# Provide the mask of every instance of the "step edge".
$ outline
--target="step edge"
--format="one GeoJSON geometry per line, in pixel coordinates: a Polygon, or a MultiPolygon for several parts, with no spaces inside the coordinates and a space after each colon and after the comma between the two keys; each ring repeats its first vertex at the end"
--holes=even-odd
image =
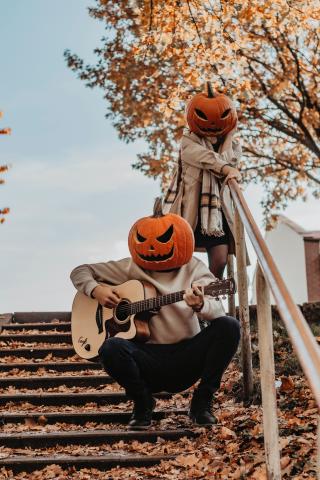
{"type": "Polygon", "coordinates": [[[129,437],[139,435],[137,436],[142,436],[146,434],[150,434],[153,436],[187,434],[196,435],[196,433],[190,429],[154,430],[116,430],[98,429],[100,430],[92,429],[84,432],[77,430],[70,430],[54,432],[31,432],[25,433],[25,432],[10,434],[12,433],[0,433],[0,440],[11,439],[22,439],[45,438],[49,439],[60,438],[68,438],[69,435],[76,437],[82,438],[95,436],[98,437],[102,436],[107,437],[129,437]]]}

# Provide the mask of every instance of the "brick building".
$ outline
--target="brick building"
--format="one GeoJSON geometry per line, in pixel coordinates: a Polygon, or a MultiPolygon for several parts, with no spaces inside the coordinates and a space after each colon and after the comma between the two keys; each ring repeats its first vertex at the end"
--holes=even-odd
{"type": "MultiPolygon", "coordinates": [[[[266,232],[265,240],[279,270],[294,300],[297,304],[320,301],[320,231],[307,231],[283,215],[279,215],[277,224],[273,230],[266,232]]],[[[255,277],[254,275],[253,286],[253,296],[252,303],[256,303],[255,288],[255,277]]]]}

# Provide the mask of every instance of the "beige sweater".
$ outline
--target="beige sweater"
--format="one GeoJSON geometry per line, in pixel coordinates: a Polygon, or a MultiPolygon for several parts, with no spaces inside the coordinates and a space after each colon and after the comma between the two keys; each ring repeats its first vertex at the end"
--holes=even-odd
{"type": "MultiPolygon", "coordinates": [[[[183,290],[189,287],[195,282],[205,286],[216,279],[202,261],[193,256],[191,261],[177,270],[168,272],[150,271],[144,270],[134,263],[130,257],[117,261],[110,261],[105,263],[87,264],[76,267],[71,273],[71,279],[76,289],[89,296],[95,287],[102,283],[117,285],[133,279],[150,282],[161,295],[183,290]]],[[[151,333],[150,343],[171,344],[192,337],[197,334],[200,330],[197,314],[183,301],[162,307],[160,311],[152,317],[149,324],[151,333]]],[[[198,315],[201,319],[210,321],[226,314],[220,300],[216,300],[211,297],[205,297],[204,307],[198,315]]]]}

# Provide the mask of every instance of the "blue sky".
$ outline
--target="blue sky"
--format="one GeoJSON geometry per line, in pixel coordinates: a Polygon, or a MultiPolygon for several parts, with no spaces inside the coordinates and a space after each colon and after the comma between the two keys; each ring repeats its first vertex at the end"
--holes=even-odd
{"type": "MultiPolygon", "coordinates": [[[[95,3],[89,0],[1,0],[0,31],[1,54],[0,108],[4,113],[4,118],[0,120],[1,127],[11,126],[13,135],[0,138],[0,164],[8,163],[12,166],[6,177],[6,184],[0,187],[0,207],[10,206],[11,212],[4,224],[0,226],[1,257],[0,312],[39,310],[69,310],[74,292],[69,279],[70,270],[80,263],[102,261],[127,255],[127,233],[134,220],[151,212],[154,197],[159,193],[158,183],[130,169],[136,154],[144,148],[142,142],[128,145],[120,141],[109,121],[105,119],[106,107],[101,91],[90,90],[67,68],[63,56],[64,50],[68,48],[89,62],[94,60],[92,52],[105,32],[102,24],[88,16],[87,7],[95,3]]],[[[320,212],[318,204],[313,200],[306,204],[301,202],[294,204],[284,213],[307,229],[316,229],[320,212]]],[[[257,222],[261,225],[261,210],[258,203],[262,190],[257,186],[248,188],[246,196],[257,222]]]]}

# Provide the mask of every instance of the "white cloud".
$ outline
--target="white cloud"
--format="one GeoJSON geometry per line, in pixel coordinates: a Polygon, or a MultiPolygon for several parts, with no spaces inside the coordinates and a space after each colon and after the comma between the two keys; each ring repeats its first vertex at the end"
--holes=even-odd
{"type": "Polygon", "coordinates": [[[51,157],[47,157],[42,160],[17,157],[6,186],[6,202],[12,209],[7,221],[1,228],[2,245],[6,253],[2,260],[2,266],[7,275],[2,278],[0,306],[0,311],[57,310],[69,309],[74,290],[69,278],[70,271],[76,266],[82,263],[94,263],[128,256],[127,237],[129,228],[136,219],[151,212],[153,200],[159,191],[158,183],[146,178],[140,173],[132,171],[128,158],[129,154],[123,155],[121,144],[116,156],[111,149],[108,158],[104,149],[94,149],[79,153],[75,150],[54,163],[51,157]],[[68,180],[74,171],[73,181],[68,180]]]}
{"type": "Polygon", "coordinates": [[[140,173],[132,170],[131,165],[135,158],[135,152],[129,157],[127,152],[123,155],[121,151],[117,153],[103,148],[98,148],[85,151],[70,151],[60,155],[58,161],[52,156],[40,159],[21,158],[15,160],[14,167],[10,172],[10,181],[18,188],[19,184],[28,185],[30,189],[34,187],[38,189],[47,189],[59,191],[63,190],[70,193],[80,192],[81,193],[87,193],[114,192],[118,189],[124,189],[129,185],[146,185],[150,181],[140,173]]]}

